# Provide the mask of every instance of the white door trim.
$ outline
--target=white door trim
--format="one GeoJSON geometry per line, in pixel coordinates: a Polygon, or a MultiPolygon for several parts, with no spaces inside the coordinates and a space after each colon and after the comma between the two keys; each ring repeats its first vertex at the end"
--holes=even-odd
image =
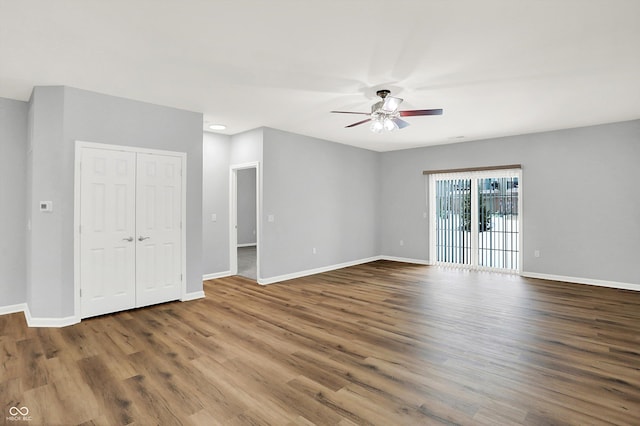
{"type": "Polygon", "coordinates": [[[182,165],[181,212],[182,219],[181,228],[181,242],[182,246],[181,255],[181,272],[182,276],[181,291],[181,300],[187,300],[186,279],[186,206],[187,154],[183,152],[179,152],[144,148],[129,146],[115,145],[75,140],[75,147],[74,172],[74,227],[73,231],[74,239],[74,315],[76,323],[81,321],[81,310],[80,291],[81,287],[80,276],[80,221],[81,205],[80,201],[81,167],[82,150],[85,148],[94,148],[139,153],[164,155],[180,157],[182,165]]]}
{"type": "Polygon", "coordinates": [[[260,270],[261,234],[262,200],[262,184],[260,162],[250,162],[230,166],[229,191],[229,243],[230,275],[236,275],[238,271],[237,258],[237,170],[256,168],[256,245],[257,249],[256,266],[256,281],[260,281],[261,277],[260,270]]]}

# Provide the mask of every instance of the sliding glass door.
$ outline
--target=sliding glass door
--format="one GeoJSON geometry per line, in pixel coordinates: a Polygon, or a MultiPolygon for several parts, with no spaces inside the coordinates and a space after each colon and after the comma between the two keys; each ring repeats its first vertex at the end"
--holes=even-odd
{"type": "Polygon", "coordinates": [[[470,201],[471,179],[440,179],[435,182],[436,188],[435,194],[436,200],[436,251],[437,261],[462,265],[471,265],[471,235],[469,227],[471,219],[470,201]]]}
{"type": "Polygon", "coordinates": [[[518,191],[519,181],[518,177],[479,178],[477,187],[479,226],[477,235],[478,241],[478,266],[490,268],[497,268],[518,271],[519,267],[520,242],[519,225],[520,217],[518,213],[519,202],[519,195],[518,191]]]}
{"type": "Polygon", "coordinates": [[[431,251],[435,256],[435,263],[482,269],[494,269],[518,272],[520,267],[520,170],[497,170],[489,171],[430,175],[430,180],[431,242],[431,251]]]}

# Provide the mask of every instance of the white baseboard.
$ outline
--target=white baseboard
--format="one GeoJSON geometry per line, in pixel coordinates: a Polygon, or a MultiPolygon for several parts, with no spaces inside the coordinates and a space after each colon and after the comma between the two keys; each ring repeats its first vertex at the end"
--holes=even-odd
{"type": "Polygon", "coordinates": [[[246,243],[242,244],[237,244],[237,247],[241,248],[244,247],[250,247],[257,246],[257,243],[246,243]]]}
{"type": "Polygon", "coordinates": [[[74,316],[65,317],[59,318],[33,317],[30,312],[28,305],[26,305],[24,312],[27,324],[30,327],[44,327],[57,328],[69,326],[80,322],[80,319],[74,315],[74,316]]]}
{"type": "Polygon", "coordinates": [[[186,293],[184,297],[180,300],[184,302],[198,299],[203,298],[205,298],[205,294],[204,291],[195,291],[197,292],[186,293]]]}
{"type": "Polygon", "coordinates": [[[80,322],[79,318],[72,316],[60,318],[33,317],[29,309],[28,304],[23,303],[9,306],[0,307],[0,315],[22,312],[29,327],[50,327],[59,328],[75,324],[80,322]]]}
{"type": "Polygon", "coordinates": [[[231,276],[231,271],[222,271],[224,272],[212,273],[203,275],[203,281],[226,277],[231,276]]]}
{"type": "MultiPolygon", "coordinates": [[[[2,315],[22,312],[29,327],[42,327],[57,328],[64,327],[79,323],[81,319],[74,315],[60,318],[33,317],[28,306],[29,305],[25,303],[0,307],[0,315],[2,315]]],[[[188,301],[206,297],[204,291],[199,291],[186,294],[182,301],[188,301]]]]}
{"type": "Polygon", "coordinates": [[[382,255],[383,256],[379,256],[380,261],[381,260],[385,260],[399,262],[414,264],[421,265],[425,265],[430,266],[431,262],[427,260],[417,259],[399,257],[382,255]]]}
{"type": "Polygon", "coordinates": [[[585,278],[565,276],[527,272],[521,272],[520,275],[524,277],[541,279],[555,281],[567,282],[571,283],[592,285],[597,286],[636,291],[640,291],[640,284],[624,283],[620,282],[600,280],[585,278]]]}
{"type": "Polygon", "coordinates": [[[15,313],[25,312],[26,308],[26,303],[22,303],[18,304],[5,306],[0,307],[0,315],[10,314],[15,313]]]}
{"type": "Polygon", "coordinates": [[[339,269],[351,266],[367,263],[381,259],[378,255],[374,257],[366,258],[334,265],[330,265],[323,267],[288,274],[267,278],[261,278],[257,280],[258,284],[265,285],[307,276],[339,269]]]}

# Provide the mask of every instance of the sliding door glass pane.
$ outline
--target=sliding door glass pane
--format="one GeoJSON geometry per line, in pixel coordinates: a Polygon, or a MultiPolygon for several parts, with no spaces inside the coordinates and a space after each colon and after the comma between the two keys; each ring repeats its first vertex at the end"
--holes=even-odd
{"type": "Polygon", "coordinates": [[[470,197],[471,179],[466,179],[436,180],[436,247],[437,261],[441,262],[467,265],[471,265],[471,201],[470,197]]]}
{"type": "Polygon", "coordinates": [[[518,181],[517,176],[507,178],[487,178],[478,180],[478,265],[483,267],[513,270],[518,270],[519,252],[518,181]]]}

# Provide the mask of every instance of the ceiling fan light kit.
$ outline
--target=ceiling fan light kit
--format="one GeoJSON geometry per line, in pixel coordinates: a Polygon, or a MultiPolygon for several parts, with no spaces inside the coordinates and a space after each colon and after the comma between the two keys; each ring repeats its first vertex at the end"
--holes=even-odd
{"type": "Polygon", "coordinates": [[[398,108],[404,99],[390,96],[390,90],[382,89],[375,93],[382,99],[371,106],[371,113],[367,113],[346,111],[330,111],[333,113],[341,113],[369,115],[370,118],[345,126],[347,128],[354,127],[371,121],[370,130],[375,133],[380,133],[384,130],[391,132],[409,126],[408,122],[399,118],[405,116],[440,115],[443,113],[443,109],[411,110],[399,111],[398,108]]]}
{"type": "Polygon", "coordinates": [[[372,114],[370,130],[376,133],[381,133],[383,129],[390,132],[402,127],[397,123],[401,123],[403,128],[410,123],[408,123],[391,114],[378,113],[372,114]]]}

